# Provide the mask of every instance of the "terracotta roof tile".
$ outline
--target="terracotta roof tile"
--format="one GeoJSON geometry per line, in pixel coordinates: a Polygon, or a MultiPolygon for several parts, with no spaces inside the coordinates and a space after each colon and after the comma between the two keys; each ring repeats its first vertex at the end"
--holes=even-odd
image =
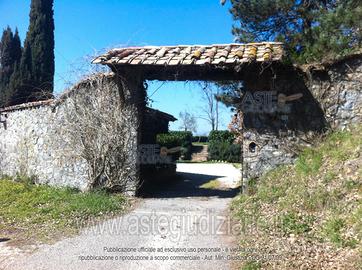
{"type": "Polygon", "coordinates": [[[235,44],[207,45],[202,45],[156,46],[134,47],[119,48],[114,49],[105,54],[100,56],[93,60],[93,63],[127,65],[208,65],[236,65],[242,63],[253,61],[261,62],[278,61],[282,59],[284,52],[282,43],[276,42],[263,42],[261,43],[235,44]]]}

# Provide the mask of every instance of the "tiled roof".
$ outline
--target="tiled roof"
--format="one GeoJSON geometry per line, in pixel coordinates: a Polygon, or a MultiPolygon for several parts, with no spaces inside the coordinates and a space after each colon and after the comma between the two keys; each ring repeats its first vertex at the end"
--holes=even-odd
{"type": "Polygon", "coordinates": [[[158,115],[169,121],[172,121],[173,122],[177,120],[177,118],[176,118],[172,115],[162,111],[159,111],[159,110],[148,107],[146,107],[146,113],[150,114],[153,113],[158,115]]]}
{"type": "Polygon", "coordinates": [[[284,53],[282,43],[276,42],[264,42],[262,43],[234,44],[208,45],[153,46],[120,48],[114,49],[105,54],[98,57],[91,62],[96,63],[115,65],[168,65],[172,66],[181,65],[213,65],[217,66],[236,65],[254,61],[261,62],[280,61],[284,53]]]}

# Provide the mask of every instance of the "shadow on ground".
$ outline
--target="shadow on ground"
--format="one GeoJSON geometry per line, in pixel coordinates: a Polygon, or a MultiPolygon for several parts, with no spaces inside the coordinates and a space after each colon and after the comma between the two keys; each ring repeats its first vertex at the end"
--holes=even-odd
{"type": "Polygon", "coordinates": [[[181,172],[177,172],[177,176],[173,179],[160,181],[150,181],[144,184],[141,188],[139,192],[139,197],[148,198],[165,198],[188,197],[208,197],[231,198],[235,197],[239,192],[241,188],[228,188],[210,189],[199,187],[204,184],[216,179],[224,176],[217,175],[212,175],[191,173],[181,172]]]}

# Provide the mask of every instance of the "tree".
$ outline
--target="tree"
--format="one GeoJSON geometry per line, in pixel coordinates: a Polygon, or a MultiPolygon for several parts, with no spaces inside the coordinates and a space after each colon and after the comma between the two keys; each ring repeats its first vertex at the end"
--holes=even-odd
{"type": "Polygon", "coordinates": [[[29,27],[24,44],[24,53],[23,53],[18,72],[18,76],[15,76],[14,81],[15,79],[14,85],[17,85],[17,98],[16,103],[31,101],[42,99],[46,99],[52,96],[54,80],[54,30],[53,7],[53,0],[32,0],[31,4],[30,19],[29,27]]]}
{"type": "Polygon", "coordinates": [[[218,93],[215,96],[215,97],[217,101],[222,103],[227,107],[231,107],[231,111],[234,111],[239,108],[241,103],[242,103],[243,96],[245,92],[245,89],[242,81],[221,81],[216,83],[216,84],[219,89],[218,93]]]}
{"type": "Polygon", "coordinates": [[[218,130],[219,120],[219,102],[215,97],[219,94],[218,91],[219,88],[214,84],[212,84],[208,82],[204,82],[200,84],[203,92],[203,96],[202,98],[204,103],[204,107],[202,107],[202,112],[203,110],[204,114],[205,115],[198,117],[205,120],[211,125],[211,131],[218,130]]]}
{"type": "Polygon", "coordinates": [[[13,91],[10,87],[10,79],[16,68],[19,64],[22,52],[20,39],[17,28],[14,35],[9,25],[3,32],[1,39],[0,54],[0,107],[8,105],[10,99],[13,91]]]}
{"type": "Polygon", "coordinates": [[[180,128],[186,131],[196,132],[197,128],[197,126],[196,119],[194,115],[186,111],[182,112],[180,112],[179,116],[181,123],[180,128]]]}
{"type": "Polygon", "coordinates": [[[229,131],[234,134],[236,143],[241,143],[243,138],[243,133],[242,135],[243,127],[243,117],[244,119],[243,113],[241,109],[243,98],[245,93],[245,89],[242,81],[222,81],[217,83],[218,87],[219,87],[220,91],[216,97],[217,100],[222,103],[227,107],[231,108],[233,115],[231,120],[228,126],[229,131]]]}
{"type": "Polygon", "coordinates": [[[283,41],[292,61],[299,62],[309,62],[323,59],[330,60],[340,56],[347,55],[361,47],[362,29],[362,5],[360,0],[281,0],[277,1],[261,0],[231,0],[232,7],[231,10],[234,20],[238,22],[233,28],[233,33],[239,42],[274,41],[283,41]]]}

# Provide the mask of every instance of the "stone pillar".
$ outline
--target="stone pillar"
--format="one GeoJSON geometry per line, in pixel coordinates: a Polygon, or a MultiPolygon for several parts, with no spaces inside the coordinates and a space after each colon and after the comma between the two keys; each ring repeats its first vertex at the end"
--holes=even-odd
{"type": "Polygon", "coordinates": [[[117,72],[117,82],[122,103],[123,102],[127,120],[132,123],[132,127],[130,134],[133,138],[128,146],[129,147],[128,152],[133,154],[129,154],[129,162],[130,166],[129,170],[129,174],[126,187],[126,194],[130,196],[135,196],[140,182],[140,171],[139,156],[141,140],[142,125],[146,104],[145,100],[146,96],[146,92],[143,79],[141,74],[133,73],[134,74],[117,72]]]}

